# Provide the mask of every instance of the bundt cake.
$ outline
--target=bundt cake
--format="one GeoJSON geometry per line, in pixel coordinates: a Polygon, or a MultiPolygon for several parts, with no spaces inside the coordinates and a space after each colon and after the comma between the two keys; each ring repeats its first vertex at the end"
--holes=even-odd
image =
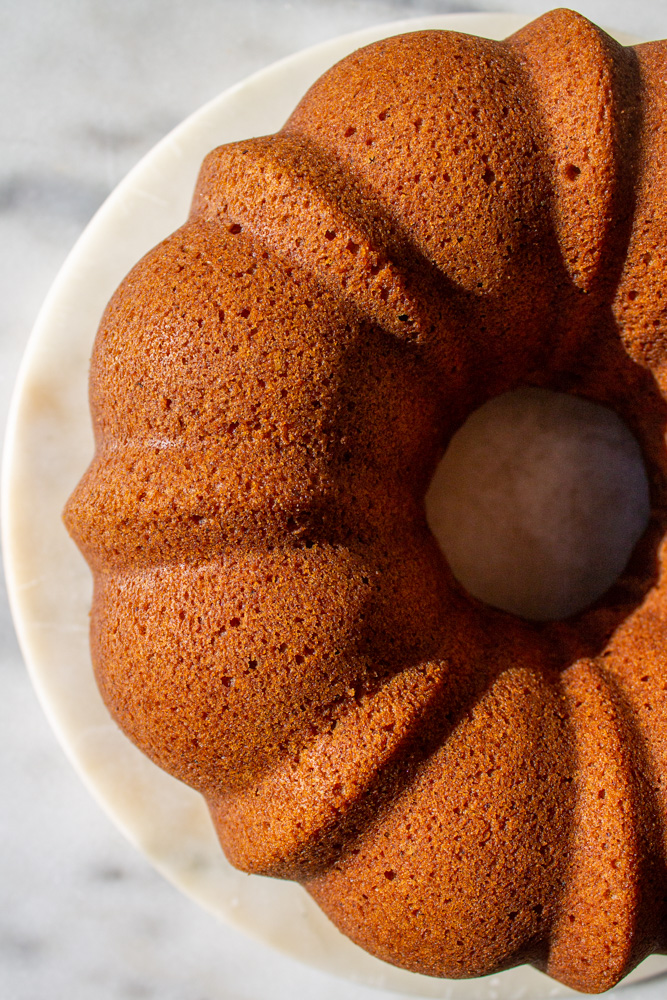
{"type": "Polygon", "coordinates": [[[527,961],[582,992],[603,992],[649,953],[667,946],[667,582],[665,578],[667,354],[664,284],[667,238],[667,42],[623,48],[581,16],[558,9],[500,43],[439,30],[387,38],[344,59],[313,85],[279,134],[223,146],[205,158],[188,222],[136,265],[108,305],[93,351],[90,392],[98,451],[66,510],[66,524],[94,571],[91,652],[101,692],[119,725],[150,758],[205,795],[229,861],[245,871],[299,880],[344,933],[387,962],[436,977],[476,977],[527,961]],[[566,621],[531,623],[476,601],[454,580],[426,523],[423,496],[452,432],[484,401],[522,386],[543,387],[600,402],[619,414],[639,440],[651,483],[651,520],[624,573],[600,601],[566,621]]]}

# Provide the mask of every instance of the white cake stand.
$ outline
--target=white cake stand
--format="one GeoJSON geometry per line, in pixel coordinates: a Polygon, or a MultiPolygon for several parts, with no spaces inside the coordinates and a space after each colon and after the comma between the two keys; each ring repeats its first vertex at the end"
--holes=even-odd
{"type": "MultiPolygon", "coordinates": [[[[42,309],[24,357],[10,412],[3,475],[4,548],[9,595],[22,650],[41,703],[68,757],[90,790],[120,829],[160,872],[212,914],[313,967],[370,985],[408,995],[453,1000],[535,1000],[569,995],[573,992],[526,966],[477,981],[443,981],[411,974],[375,960],[341,935],[297,884],[245,875],[230,867],[222,854],[201,796],[159,770],[121,734],[104,707],[94,681],[88,649],[88,619],[91,591],[88,569],[62,526],[61,510],[94,453],[87,403],[87,372],[92,343],[104,307],[121,279],[141,256],[185,221],[199,166],[206,153],[216,145],[273,132],[281,126],[304,92],[328,67],[358,47],[390,35],[429,28],[447,28],[502,39],[527,21],[515,15],[472,14],[434,17],[398,22],[344,36],[294,55],[254,75],[203,107],[158,144],[115,190],[90,223],[66,261],[42,309]]],[[[647,979],[667,970],[666,958],[652,957],[625,982],[647,979]]]]}

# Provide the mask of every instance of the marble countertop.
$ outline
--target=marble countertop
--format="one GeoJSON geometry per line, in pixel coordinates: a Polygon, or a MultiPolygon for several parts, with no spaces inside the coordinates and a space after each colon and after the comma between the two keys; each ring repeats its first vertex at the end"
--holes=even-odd
{"type": "MultiPolygon", "coordinates": [[[[0,421],[4,427],[14,377],[37,311],[64,258],[95,210],[136,161],[185,116],[233,83],[281,57],[338,34],[385,21],[431,13],[507,10],[536,15],[552,6],[531,0],[244,0],[243,5],[231,0],[124,0],[112,5],[93,0],[27,0],[0,4],[0,92],[3,96],[0,168],[0,247],[3,317],[0,333],[0,421]]],[[[304,967],[223,926],[169,886],[121,836],[84,789],[55,740],[29,685],[3,592],[0,599],[1,687],[0,730],[3,791],[0,818],[0,880],[5,898],[0,917],[0,996],[9,1000],[154,998],[162,1000],[255,1000],[298,996],[323,1000],[389,1000],[390,995],[340,981],[304,967]]],[[[646,39],[667,36],[667,9],[662,0],[587,0],[576,5],[583,15],[646,39]]],[[[656,1000],[664,995],[664,982],[624,988],[618,995],[626,1000],[656,1000]]]]}

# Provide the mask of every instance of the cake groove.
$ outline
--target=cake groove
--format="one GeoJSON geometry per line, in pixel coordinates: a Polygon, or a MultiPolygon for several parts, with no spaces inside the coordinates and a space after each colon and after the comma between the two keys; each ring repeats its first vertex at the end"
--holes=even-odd
{"type": "Polygon", "coordinates": [[[95,573],[91,650],[100,689],[119,725],[154,761],[204,794],[227,855],[244,870],[298,878],[342,930],[373,954],[414,971],[450,977],[485,975],[527,960],[578,989],[594,992],[611,987],[651,950],[666,949],[667,673],[664,565],[667,512],[665,301],[667,170],[665,42],[625,50],[572,11],[556,11],[502,43],[446,32],[420,32],[378,42],[334,66],[311,88],[279,134],[217,149],[205,160],[188,222],[136,265],[108,306],[94,349],[90,382],[97,455],[66,509],[66,522],[95,573]],[[536,625],[484,606],[457,585],[425,523],[424,493],[452,432],[485,400],[524,385],[581,395],[616,410],[637,437],[648,468],[652,520],[619,582],[595,605],[567,621],[536,625]]]}

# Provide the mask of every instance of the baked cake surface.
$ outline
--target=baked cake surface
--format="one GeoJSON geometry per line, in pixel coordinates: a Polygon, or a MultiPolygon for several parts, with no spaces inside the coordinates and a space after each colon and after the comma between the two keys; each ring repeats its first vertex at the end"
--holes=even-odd
{"type": "Polygon", "coordinates": [[[666,666],[665,521],[665,274],[667,169],[665,42],[624,49],[585,19],[565,9],[547,14],[501,44],[451,32],[423,32],[386,39],[348,57],[317,81],[279,134],[220,147],[204,161],[188,222],[138,263],[107,308],[94,348],[90,389],[97,455],[65,511],[67,525],[94,570],[92,654],[100,689],[118,724],[154,761],[205,795],[228,859],[248,871],[300,880],[344,933],[379,957],[418,972],[449,977],[484,975],[527,960],[578,990],[608,989],[650,951],[665,949],[666,666]],[[454,580],[426,524],[423,496],[452,432],[485,400],[526,384],[581,395],[616,410],[641,443],[651,483],[652,521],[620,581],[593,607],[566,622],[531,624],[475,602],[454,580]]]}

